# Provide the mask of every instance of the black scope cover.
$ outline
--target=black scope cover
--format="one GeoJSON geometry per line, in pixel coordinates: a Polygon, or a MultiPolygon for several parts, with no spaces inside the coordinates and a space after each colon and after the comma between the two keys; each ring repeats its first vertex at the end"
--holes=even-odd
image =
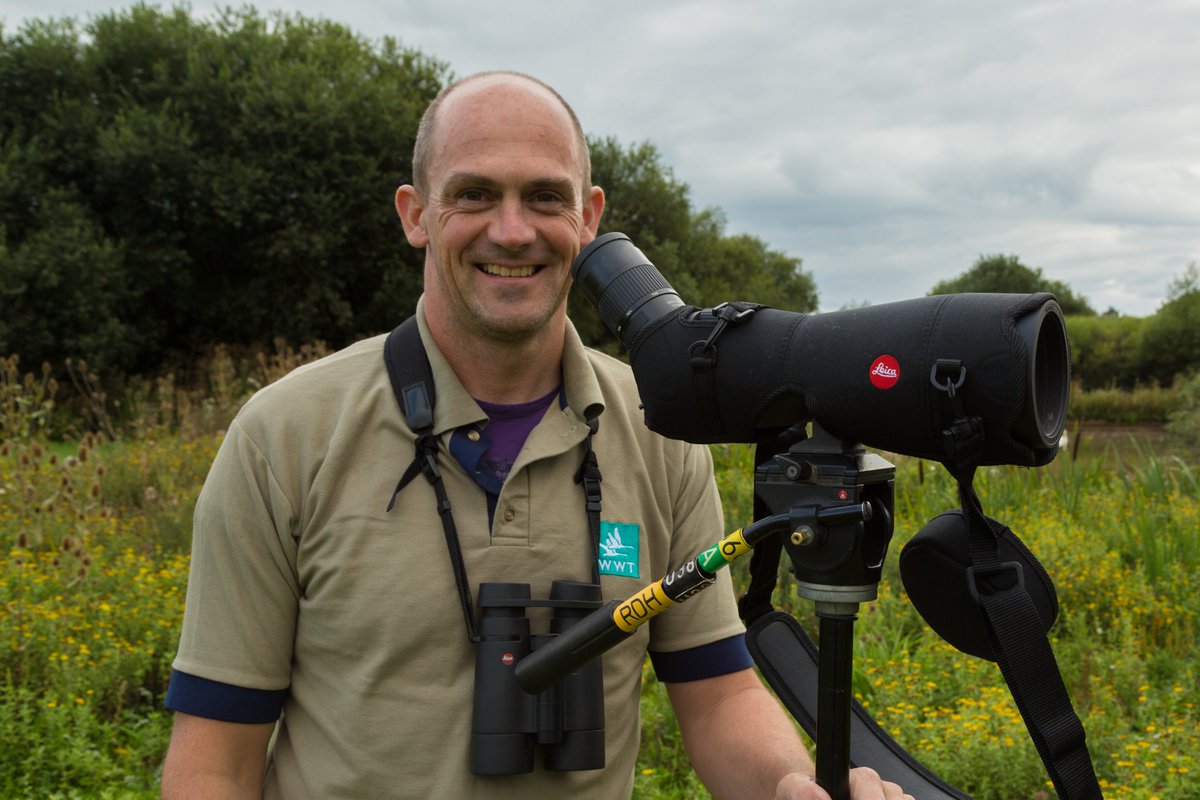
{"type": "Polygon", "coordinates": [[[629,349],[649,427],[669,437],[698,442],[753,442],[790,425],[813,420],[834,436],[891,452],[937,460],[947,459],[942,433],[954,418],[948,394],[934,385],[930,374],[940,358],[958,361],[966,371],[958,391],[967,415],[981,417],[985,434],[980,463],[1042,465],[1053,459],[1065,419],[1065,403],[1069,388],[1069,360],[1064,333],[1044,337],[1061,343],[1050,368],[1039,371],[1017,322],[1031,315],[1051,330],[1065,330],[1052,295],[957,294],[916,299],[845,311],[806,315],[760,307],[748,321],[726,327],[712,347],[711,380],[698,382],[693,363],[697,342],[704,342],[716,321],[688,306],[645,327],[629,349]],[[1038,378],[1053,387],[1040,389],[1042,407],[1035,405],[1038,378]]]}
{"type": "Polygon", "coordinates": [[[892,452],[937,460],[948,458],[942,434],[953,420],[954,408],[946,392],[933,385],[930,374],[940,360],[956,361],[965,371],[956,392],[968,417],[981,417],[985,439],[976,464],[1042,465],[1053,459],[1065,421],[1070,381],[1070,352],[1062,312],[1052,294],[959,294],[936,296],[822,314],[789,312],[738,302],[721,311],[685,305],[653,265],[622,233],[608,233],[588,245],[576,259],[572,270],[583,292],[628,349],[649,427],[665,436],[700,443],[761,441],[791,426],[814,421],[834,436],[892,452]]]}

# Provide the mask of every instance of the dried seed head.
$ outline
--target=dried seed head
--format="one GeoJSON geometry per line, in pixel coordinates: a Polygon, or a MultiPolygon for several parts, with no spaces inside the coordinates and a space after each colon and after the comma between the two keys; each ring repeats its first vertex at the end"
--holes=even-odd
{"type": "Polygon", "coordinates": [[[28,534],[23,530],[18,533],[16,541],[18,548],[23,548],[27,547],[29,540],[28,534]]]}

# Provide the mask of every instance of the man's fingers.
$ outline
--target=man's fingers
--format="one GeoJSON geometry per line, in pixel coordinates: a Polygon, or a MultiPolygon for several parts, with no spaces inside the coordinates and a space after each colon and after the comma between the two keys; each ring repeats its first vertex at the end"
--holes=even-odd
{"type": "Polygon", "coordinates": [[[867,767],[863,767],[850,770],[850,787],[853,800],[916,800],[910,795],[905,793],[899,785],[892,782],[883,780],[874,769],[867,767]]]}
{"type": "MultiPolygon", "coordinates": [[[[852,800],[916,800],[913,796],[905,793],[899,785],[882,779],[875,770],[867,767],[850,770],[850,791],[852,800]]],[[[776,800],[825,800],[830,796],[814,782],[813,777],[797,773],[783,777],[777,787],[776,800]]]]}

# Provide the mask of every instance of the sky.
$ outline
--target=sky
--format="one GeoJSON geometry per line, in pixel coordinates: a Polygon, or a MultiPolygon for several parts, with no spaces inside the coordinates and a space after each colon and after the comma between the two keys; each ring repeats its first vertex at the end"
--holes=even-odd
{"type": "MultiPolygon", "coordinates": [[[[372,41],[386,36],[446,63],[457,77],[492,68],[526,71],[554,85],[574,106],[588,134],[654,144],[677,179],[687,184],[695,208],[721,208],[730,234],[748,233],[796,259],[815,277],[822,310],[924,296],[937,282],[965,273],[981,255],[1010,254],[1084,296],[1096,310],[1146,317],[1162,306],[1170,282],[1200,255],[1200,0],[1064,0],[1057,2],[946,0],[746,0],[610,0],[601,3],[572,0],[342,0],[256,0],[254,7],[337,21],[372,41]]],[[[131,5],[123,0],[0,0],[0,19],[9,35],[30,19],[70,16],[82,20],[131,5]]],[[[217,4],[195,2],[192,15],[209,18],[217,4]]]]}

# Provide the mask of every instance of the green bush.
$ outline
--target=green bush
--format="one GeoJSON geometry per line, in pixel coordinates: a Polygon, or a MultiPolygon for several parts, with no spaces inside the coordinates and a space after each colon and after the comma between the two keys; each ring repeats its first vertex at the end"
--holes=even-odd
{"type": "Polygon", "coordinates": [[[1116,387],[1131,389],[1140,382],[1146,382],[1141,355],[1142,335],[1148,320],[1144,318],[1123,316],[1068,316],[1066,322],[1071,348],[1073,378],[1089,390],[1116,387]]]}
{"type": "Polygon", "coordinates": [[[1175,408],[1169,415],[1167,429],[1179,436],[1193,445],[1200,446],[1200,370],[1178,383],[1178,401],[1175,408]]]}
{"type": "Polygon", "coordinates": [[[1077,384],[1072,391],[1068,412],[1070,419],[1078,421],[1092,421],[1118,424],[1165,423],[1180,403],[1180,392],[1177,387],[1147,386],[1136,386],[1129,391],[1113,387],[1083,390],[1077,384]]]}

